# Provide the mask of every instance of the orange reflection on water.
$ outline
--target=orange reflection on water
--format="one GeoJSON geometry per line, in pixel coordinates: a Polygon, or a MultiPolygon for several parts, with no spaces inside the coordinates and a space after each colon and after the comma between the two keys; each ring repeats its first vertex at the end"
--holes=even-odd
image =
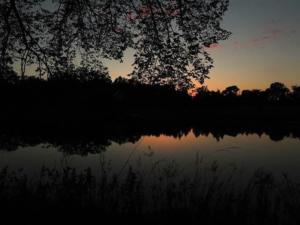
{"type": "Polygon", "coordinates": [[[183,135],[179,137],[169,136],[165,135],[155,136],[147,136],[143,138],[142,143],[143,146],[147,146],[154,150],[157,149],[157,150],[168,151],[181,151],[188,148],[193,146],[196,144],[201,142],[202,144],[207,141],[202,138],[209,139],[208,137],[198,137],[198,138],[192,133],[194,132],[190,132],[186,135],[183,134],[183,135]]]}

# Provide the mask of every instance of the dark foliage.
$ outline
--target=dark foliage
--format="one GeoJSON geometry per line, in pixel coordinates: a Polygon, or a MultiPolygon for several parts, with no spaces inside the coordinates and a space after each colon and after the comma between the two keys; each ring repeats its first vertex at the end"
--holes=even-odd
{"type": "Polygon", "coordinates": [[[179,224],[183,222],[191,224],[214,224],[225,223],[250,225],[259,224],[276,224],[294,225],[298,224],[300,219],[298,211],[300,206],[299,197],[300,192],[299,183],[290,180],[288,176],[276,177],[270,173],[262,170],[257,170],[250,179],[241,179],[243,174],[237,168],[233,168],[224,174],[219,166],[215,162],[207,166],[198,160],[195,164],[195,175],[185,176],[181,169],[173,162],[165,165],[155,164],[149,173],[129,167],[128,172],[121,176],[117,174],[112,174],[106,166],[105,161],[101,161],[101,168],[96,178],[89,168],[81,173],[72,168],[66,167],[61,170],[42,168],[39,176],[32,178],[25,175],[22,171],[11,171],[7,168],[0,170],[0,194],[2,219],[7,218],[12,222],[19,221],[25,223],[39,222],[45,220],[52,223],[59,219],[60,222],[99,221],[121,222],[127,224],[149,223],[170,224],[179,224]]]}
{"type": "Polygon", "coordinates": [[[57,73],[63,74],[67,73],[80,65],[99,70],[105,69],[102,63],[102,59],[111,59],[122,60],[124,51],[129,48],[134,49],[134,69],[129,75],[145,83],[158,84],[172,84],[181,89],[185,89],[193,85],[193,80],[203,82],[212,67],[213,61],[207,51],[210,46],[228,38],[231,33],[221,28],[221,22],[229,4],[229,0],[200,0],[196,1],[182,0],[119,0],[114,1],[108,0],[52,0],[0,0],[0,79],[10,71],[13,65],[20,67],[20,75],[24,77],[28,68],[32,69],[36,68],[37,74],[41,77],[51,77],[57,73]]]}
{"type": "Polygon", "coordinates": [[[98,120],[117,117],[122,118],[130,117],[145,118],[167,118],[184,117],[188,114],[193,118],[197,116],[244,118],[281,118],[298,119],[297,113],[299,112],[300,102],[298,86],[293,87],[292,92],[284,84],[275,82],[266,90],[245,90],[239,93],[239,88],[235,86],[228,87],[223,91],[210,91],[205,87],[199,88],[193,96],[189,95],[187,90],[178,90],[174,85],[152,85],[140,83],[136,80],[119,77],[113,82],[106,71],[99,71],[83,68],[79,68],[64,74],[56,73],[48,80],[32,77],[25,77],[21,80],[18,76],[10,75],[10,79],[0,80],[0,101],[3,109],[0,113],[0,119],[31,120],[41,121],[54,120],[59,121],[98,120]]]}
{"type": "Polygon", "coordinates": [[[162,133],[170,136],[179,137],[193,129],[195,134],[212,134],[217,140],[226,135],[248,134],[252,133],[269,135],[272,140],[281,140],[285,137],[290,136],[299,137],[299,125],[300,103],[298,87],[293,87],[292,92],[282,84],[276,83],[271,85],[266,91],[256,90],[245,90],[240,93],[235,85],[223,91],[210,91],[205,87],[199,88],[194,96],[189,95],[186,91],[181,91],[172,86],[148,85],[120,77],[113,82],[107,73],[83,69],[78,69],[70,73],[62,75],[58,74],[47,80],[31,77],[20,79],[16,77],[0,81],[0,98],[1,104],[0,119],[1,123],[0,136],[1,149],[8,150],[16,150],[18,146],[32,146],[42,143],[48,143],[58,148],[65,153],[84,155],[103,151],[113,142],[123,143],[128,141],[135,142],[145,135],[158,135],[162,133]]]}

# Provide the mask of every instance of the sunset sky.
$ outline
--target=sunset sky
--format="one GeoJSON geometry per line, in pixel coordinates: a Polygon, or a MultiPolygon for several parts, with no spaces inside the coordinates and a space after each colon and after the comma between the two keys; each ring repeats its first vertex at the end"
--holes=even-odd
{"type": "MultiPolygon", "coordinates": [[[[232,85],[237,85],[242,89],[248,89],[257,88],[264,89],[271,83],[275,81],[283,82],[288,86],[300,84],[300,4],[300,0],[231,0],[230,6],[224,18],[223,27],[232,32],[231,37],[227,40],[212,48],[209,51],[215,60],[215,67],[210,74],[211,79],[206,81],[206,85],[211,89],[222,89],[227,86],[232,85]]],[[[131,65],[133,61],[133,51],[128,50],[122,64],[116,61],[104,61],[108,68],[113,79],[118,76],[128,74],[131,70],[131,65]]]]}

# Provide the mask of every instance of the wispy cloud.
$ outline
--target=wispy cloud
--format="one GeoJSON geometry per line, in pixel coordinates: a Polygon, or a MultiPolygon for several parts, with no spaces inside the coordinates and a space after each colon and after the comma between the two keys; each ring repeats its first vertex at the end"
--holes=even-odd
{"type": "Polygon", "coordinates": [[[225,48],[243,49],[258,48],[263,48],[275,42],[285,35],[294,34],[297,32],[296,29],[285,28],[279,27],[270,26],[270,27],[264,29],[260,32],[261,34],[245,40],[235,40],[231,42],[228,44],[213,44],[208,48],[206,49],[211,50],[219,50],[225,48]]]}
{"type": "Polygon", "coordinates": [[[206,49],[212,49],[213,50],[218,49],[222,49],[223,47],[224,46],[218,43],[214,43],[216,44],[209,45],[211,46],[206,49]]]}
{"type": "Polygon", "coordinates": [[[290,32],[288,30],[281,28],[272,28],[270,29],[266,29],[265,32],[264,30],[260,36],[257,36],[245,41],[234,41],[231,45],[235,48],[262,48],[272,43],[277,40],[283,35],[288,32],[290,32]]]}

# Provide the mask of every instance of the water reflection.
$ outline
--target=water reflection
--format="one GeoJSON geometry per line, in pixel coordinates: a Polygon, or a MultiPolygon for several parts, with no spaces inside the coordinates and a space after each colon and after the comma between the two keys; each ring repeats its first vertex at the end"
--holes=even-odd
{"type": "Polygon", "coordinates": [[[269,124],[265,124],[260,121],[253,121],[245,123],[222,123],[194,125],[187,124],[183,125],[165,124],[146,124],[136,125],[138,124],[113,125],[105,124],[94,127],[82,128],[65,127],[58,129],[51,129],[44,128],[39,130],[31,129],[30,128],[16,131],[0,131],[0,150],[7,151],[14,151],[20,148],[36,146],[43,143],[45,147],[49,147],[54,148],[66,154],[86,155],[92,153],[99,153],[105,151],[114,143],[122,144],[131,143],[136,143],[140,141],[142,137],[147,136],[160,137],[158,141],[163,144],[165,137],[171,137],[179,140],[191,133],[197,138],[201,136],[207,137],[210,135],[217,141],[221,141],[225,136],[236,137],[239,135],[258,135],[258,137],[265,135],[271,140],[276,142],[284,140],[286,138],[300,138],[300,126],[295,125],[275,123],[269,124]]]}
{"type": "Polygon", "coordinates": [[[142,164],[144,169],[158,162],[168,162],[173,161],[177,163],[186,171],[190,170],[198,155],[209,164],[216,161],[224,167],[235,165],[240,168],[254,171],[258,168],[262,167],[277,173],[285,172],[300,177],[300,153],[299,149],[300,139],[300,134],[298,126],[293,125],[254,123],[248,123],[223,123],[190,125],[158,124],[146,124],[127,126],[123,125],[113,126],[104,125],[91,129],[74,129],[69,128],[36,130],[32,129],[9,132],[2,131],[0,138],[0,167],[8,166],[13,169],[24,168],[28,173],[35,174],[39,172],[41,167],[58,168],[68,166],[83,170],[90,166],[96,172],[99,168],[99,159],[104,156],[110,164],[111,170],[117,173],[124,168],[134,165],[142,164]]]}

